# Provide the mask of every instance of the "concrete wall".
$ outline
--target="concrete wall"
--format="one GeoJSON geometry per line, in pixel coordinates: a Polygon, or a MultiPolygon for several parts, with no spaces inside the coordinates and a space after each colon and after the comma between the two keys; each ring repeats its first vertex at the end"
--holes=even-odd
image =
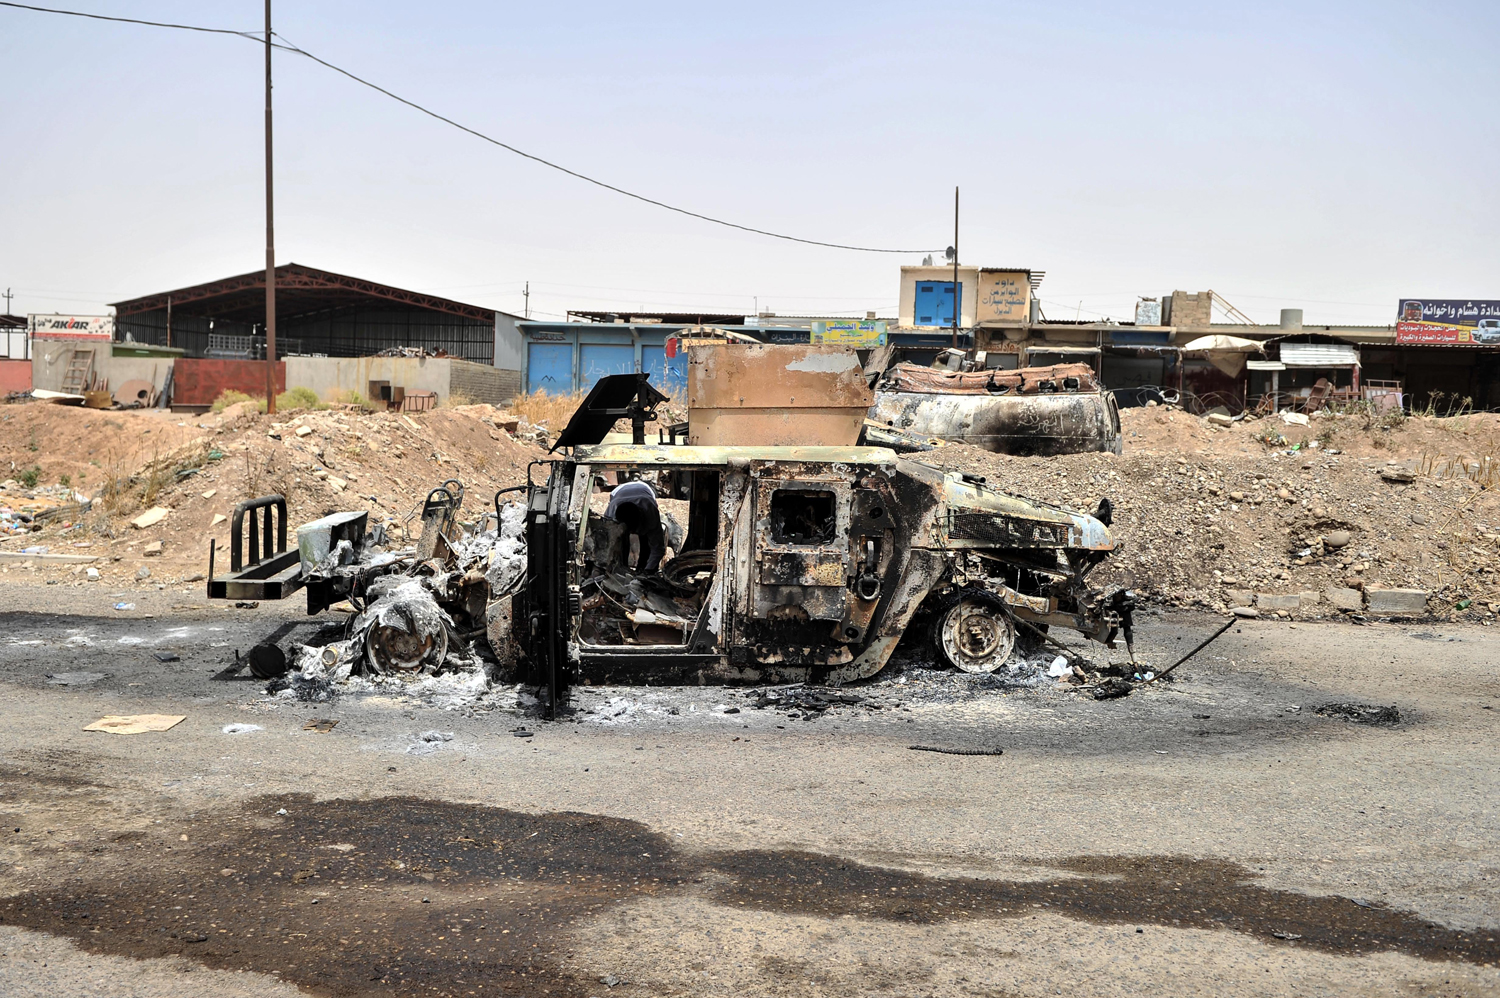
{"type": "MultiPolygon", "coordinates": [[[[520,393],[520,370],[509,370],[458,360],[452,361],[449,391],[462,394],[477,403],[481,402],[504,407],[520,393]]],[[[444,395],[440,392],[440,400],[447,401],[444,395]]]]}
{"type": "Polygon", "coordinates": [[[1207,330],[1212,322],[1212,291],[1193,293],[1174,290],[1170,298],[1168,315],[1163,317],[1163,322],[1179,329],[1207,330]]]}
{"type": "Polygon", "coordinates": [[[335,401],[353,391],[370,398],[370,381],[385,381],[403,388],[408,392],[427,391],[436,392],[440,401],[446,400],[450,392],[452,358],[369,357],[336,358],[291,357],[286,359],[288,387],[305,387],[314,390],[323,401],[335,401]]]}
{"type": "Polygon", "coordinates": [[[520,373],[525,367],[526,352],[524,338],[517,324],[519,320],[517,316],[497,311],[495,315],[495,342],[493,364],[496,368],[515,372],[518,385],[520,373]]]}
{"type": "MultiPolygon", "coordinates": [[[[104,378],[112,392],[119,389],[126,381],[141,380],[150,382],[157,393],[162,390],[173,364],[173,358],[113,357],[109,343],[92,344],[95,350],[94,372],[104,378]]],[[[40,339],[32,342],[31,377],[32,387],[60,391],[71,351],[80,344],[76,342],[40,339]]]]}
{"type": "MultiPolygon", "coordinates": [[[[954,270],[951,266],[902,266],[901,271],[898,317],[898,325],[904,327],[914,326],[916,283],[924,281],[952,283],[954,270]]],[[[961,329],[974,326],[975,320],[980,268],[959,266],[958,277],[962,287],[959,324],[961,329]]]]}
{"type": "MultiPolygon", "coordinates": [[[[57,391],[61,390],[63,379],[71,352],[77,344],[69,341],[52,341],[39,339],[32,342],[32,387],[57,391]]],[[[104,344],[100,347],[96,347],[96,368],[108,350],[108,344],[104,344]]]]}
{"type": "Polygon", "coordinates": [[[0,397],[10,392],[22,392],[29,391],[32,387],[32,366],[30,360],[8,359],[0,359],[0,397]]]}
{"type": "Polygon", "coordinates": [[[520,391],[521,375],[519,370],[497,368],[454,358],[363,357],[359,358],[327,358],[291,357],[286,359],[288,387],[307,387],[325,401],[335,401],[353,391],[372,399],[370,381],[384,381],[409,392],[435,392],[440,403],[447,403],[455,390],[475,401],[501,406],[507,404],[520,391]]]}

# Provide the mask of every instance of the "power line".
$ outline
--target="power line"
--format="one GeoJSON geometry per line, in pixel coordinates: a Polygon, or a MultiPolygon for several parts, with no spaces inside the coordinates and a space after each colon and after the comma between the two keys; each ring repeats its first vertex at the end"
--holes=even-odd
{"type": "Polygon", "coordinates": [[[234,35],[260,41],[263,45],[263,38],[258,38],[254,32],[162,22],[43,7],[0,0],[0,6],[4,6],[34,11],[75,16],[91,19],[117,22],[218,34],[234,35]]]}
{"type": "MultiPolygon", "coordinates": [[[[456,121],[327,61],[297,46],[278,33],[273,33],[283,42],[275,47],[300,55],[410,108],[519,156],[607,190],[675,213],[746,232],[803,244],[860,252],[912,255],[937,251],[929,249],[891,249],[836,243],[799,237],[741,224],[673,205],[608,183],[523,150],[456,121]]],[[[249,32],[108,16],[69,10],[36,6],[0,0],[0,6],[95,19],[236,36],[264,44],[264,38],[249,32]]]]}

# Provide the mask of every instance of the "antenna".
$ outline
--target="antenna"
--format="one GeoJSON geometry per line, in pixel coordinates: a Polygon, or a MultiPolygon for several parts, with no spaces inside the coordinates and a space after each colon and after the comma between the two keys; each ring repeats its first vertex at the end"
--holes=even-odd
{"type": "Polygon", "coordinates": [[[952,284],[953,292],[952,337],[951,348],[958,349],[958,326],[961,307],[961,297],[959,291],[958,268],[959,218],[959,189],[956,185],[955,190],[954,230],[954,244],[946,250],[946,255],[953,265],[953,280],[952,284]]]}

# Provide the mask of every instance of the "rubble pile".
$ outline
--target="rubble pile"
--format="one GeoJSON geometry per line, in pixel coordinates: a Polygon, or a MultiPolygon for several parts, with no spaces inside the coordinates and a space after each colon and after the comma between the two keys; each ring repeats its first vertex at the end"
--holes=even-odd
{"type": "Polygon", "coordinates": [[[1500,414],[1442,419],[1413,418],[1391,427],[1367,426],[1357,417],[1314,417],[1306,429],[1278,422],[1281,444],[1263,443],[1264,428],[1242,422],[1223,429],[1176,409],[1154,407],[1123,410],[1124,455],[1076,454],[1038,460],[1009,457],[955,444],[921,456],[925,462],[984,476],[999,488],[1086,510],[1107,496],[1114,504],[1113,532],[1125,545],[1092,576],[1095,583],[1125,583],[1155,604],[1288,618],[1327,616],[1347,612],[1394,616],[1459,615],[1492,622],[1500,612],[1500,505],[1484,457],[1500,454],[1500,414]]]}

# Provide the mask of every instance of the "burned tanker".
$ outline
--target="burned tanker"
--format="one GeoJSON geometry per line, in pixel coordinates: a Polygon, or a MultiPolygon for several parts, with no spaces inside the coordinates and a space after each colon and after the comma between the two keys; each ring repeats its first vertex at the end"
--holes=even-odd
{"type": "MultiPolygon", "coordinates": [[[[1122,588],[1092,589],[1087,575],[1114,550],[1107,503],[1091,516],[1009,495],[972,476],[942,472],[881,447],[643,443],[653,392],[642,375],[620,375],[600,381],[558,442],[572,451],[542,466],[546,476],[528,490],[526,582],[510,606],[513,648],[529,681],[556,689],[583,675],[595,681],[758,682],[847,682],[871,676],[883,667],[910,626],[925,622],[938,652],[951,664],[970,672],[993,671],[1022,643],[1037,643],[1048,627],[1067,627],[1112,646],[1118,634],[1130,639],[1132,595],[1122,588]],[[624,482],[645,482],[686,521],[685,536],[657,573],[631,572],[613,521],[601,515],[606,492],[624,482]],[[633,413],[636,443],[604,443],[604,437],[617,417],[633,413]]],[[[756,392],[803,392],[791,377],[734,386],[734,398],[751,408],[756,392]]],[[[832,361],[796,357],[785,368],[830,372],[832,361]]],[[[862,376],[851,350],[848,377],[862,376]]]]}
{"type": "MultiPolygon", "coordinates": [[[[901,362],[881,376],[869,414],[870,423],[910,437],[931,437],[976,445],[995,452],[1024,456],[1104,451],[1120,454],[1122,444],[1118,411],[1113,396],[1101,389],[1091,368],[1082,363],[1011,370],[944,371],[901,362]]],[[[872,433],[870,439],[887,439],[872,433]]]]}

